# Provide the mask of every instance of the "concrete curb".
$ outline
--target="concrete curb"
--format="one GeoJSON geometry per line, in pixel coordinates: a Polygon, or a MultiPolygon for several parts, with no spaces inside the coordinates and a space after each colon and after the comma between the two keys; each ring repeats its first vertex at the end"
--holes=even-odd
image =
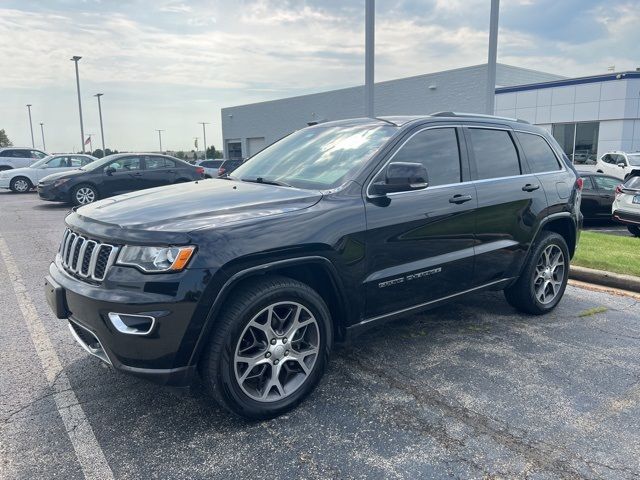
{"type": "Polygon", "coordinates": [[[571,265],[569,273],[569,278],[580,281],[604,286],[619,289],[640,293],[640,277],[630,275],[620,274],[571,265]]]}

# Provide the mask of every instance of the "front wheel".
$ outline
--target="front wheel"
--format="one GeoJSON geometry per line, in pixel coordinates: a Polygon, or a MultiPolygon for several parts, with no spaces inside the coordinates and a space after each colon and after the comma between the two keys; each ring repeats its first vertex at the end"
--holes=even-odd
{"type": "Polygon", "coordinates": [[[96,188],[91,185],[83,184],[75,187],[72,191],[71,198],[72,202],[75,206],[79,206],[86,205],[92,203],[98,199],[98,192],[96,188]]]}
{"type": "Polygon", "coordinates": [[[640,227],[636,225],[628,225],[627,228],[630,233],[636,237],[640,237],[640,227]]]}
{"type": "Polygon", "coordinates": [[[514,307],[526,313],[537,315],[544,314],[554,309],[561,299],[565,291],[568,279],[569,265],[569,252],[565,239],[555,232],[545,231],[532,247],[529,258],[518,280],[504,291],[507,301],[514,307]]]}
{"type": "Polygon", "coordinates": [[[25,193],[29,191],[33,188],[33,185],[29,179],[25,177],[16,177],[11,180],[10,184],[10,188],[13,192],[18,193],[25,193]]]}
{"type": "Polygon", "coordinates": [[[228,304],[220,313],[208,347],[201,361],[200,368],[205,385],[213,397],[224,407],[233,413],[251,420],[272,418],[295,408],[315,387],[324,373],[332,345],[332,328],[329,310],[321,297],[307,285],[289,278],[273,276],[249,281],[236,291],[228,304]]]}

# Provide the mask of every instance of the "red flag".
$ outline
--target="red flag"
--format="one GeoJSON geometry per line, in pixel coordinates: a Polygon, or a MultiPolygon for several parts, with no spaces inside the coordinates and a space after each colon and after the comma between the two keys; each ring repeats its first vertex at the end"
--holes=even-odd
{"type": "Polygon", "coordinates": [[[89,136],[84,143],[84,145],[88,145],[91,141],[91,137],[89,136]]]}

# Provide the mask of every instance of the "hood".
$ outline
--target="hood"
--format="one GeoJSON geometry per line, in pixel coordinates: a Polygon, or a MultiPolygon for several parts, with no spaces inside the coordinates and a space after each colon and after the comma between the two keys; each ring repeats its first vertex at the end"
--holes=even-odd
{"type": "Polygon", "coordinates": [[[48,175],[41,179],[41,182],[46,183],[50,183],[58,179],[63,178],[69,178],[87,173],[83,170],[78,169],[76,170],[67,171],[63,172],[55,173],[48,175]]]}
{"type": "Polygon", "coordinates": [[[321,192],[292,188],[228,180],[210,179],[139,191],[106,199],[80,208],[66,220],[86,231],[102,227],[106,234],[127,235],[125,231],[136,232],[144,237],[155,238],[162,236],[159,232],[188,233],[198,229],[213,228],[227,224],[281,214],[307,208],[318,202],[322,197],[321,192]],[[113,227],[117,227],[121,232],[116,232],[113,227]]]}

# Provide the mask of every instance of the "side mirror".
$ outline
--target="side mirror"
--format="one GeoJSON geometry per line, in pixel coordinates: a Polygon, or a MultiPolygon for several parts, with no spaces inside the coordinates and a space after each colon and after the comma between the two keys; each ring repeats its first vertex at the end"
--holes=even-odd
{"type": "Polygon", "coordinates": [[[618,167],[623,168],[627,167],[626,166],[626,163],[624,162],[619,162],[617,163],[618,167]]]}
{"type": "Polygon", "coordinates": [[[386,167],[385,180],[373,183],[372,188],[373,193],[377,195],[385,195],[389,193],[410,191],[422,189],[428,187],[428,177],[426,169],[421,163],[397,162],[392,162],[386,167]]]}
{"type": "Polygon", "coordinates": [[[117,171],[116,170],[114,167],[108,167],[105,169],[105,173],[110,176],[117,171]]]}

